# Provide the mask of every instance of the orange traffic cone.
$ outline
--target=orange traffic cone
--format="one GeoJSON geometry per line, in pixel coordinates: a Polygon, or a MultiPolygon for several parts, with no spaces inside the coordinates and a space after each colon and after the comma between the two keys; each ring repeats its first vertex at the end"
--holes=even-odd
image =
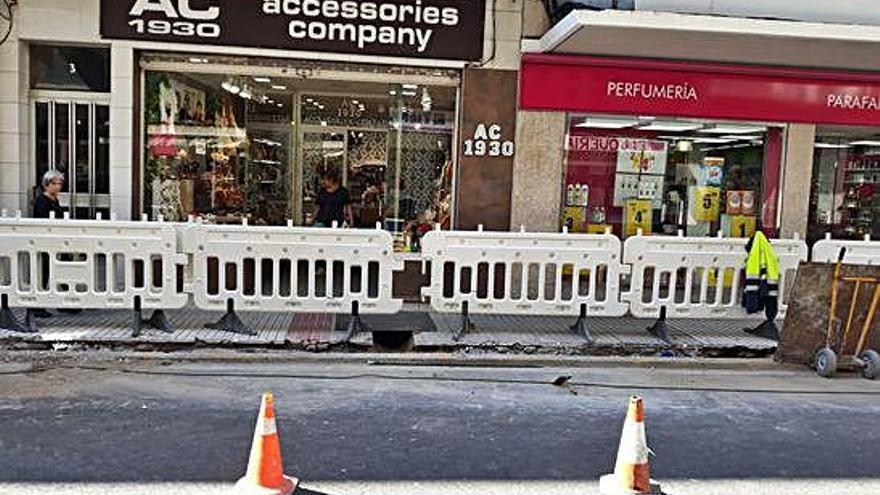
{"type": "Polygon", "coordinates": [[[627,416],[623,427],[614,473],[600,477],[600,494],[607,495],[660,494],[662,492],[658,483],[650,479],[650,472],[644,418],[644,411],[642,399],[634,396],[630,399],[627,416]]]}
{"type": "Polygon", "coordinates": [[[280,446],[276,425],[273,394],[264,392],[253,439],[247,471],[245,475],[236,483],[234,493],[241,495],[291,495],[297,487],[298,479],[284,476],[280,446]]]}

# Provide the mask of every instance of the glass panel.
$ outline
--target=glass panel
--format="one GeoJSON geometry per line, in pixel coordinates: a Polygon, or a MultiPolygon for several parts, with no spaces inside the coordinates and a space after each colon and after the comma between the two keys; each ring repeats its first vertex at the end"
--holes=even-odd
{"type": "MultiPolygon", "coordinates": [[[[156,219],[159,214],[170,220],[184,220],[189,214],[216,223],[240,223],[243,218],[249,218],[252,223],[283,225],[289,216],[291,195],[290,159],[292,127],[290,118],[292,95],[288,93],[268,95],[245,83],[245,79],[228,79],[222,75],[147,72],[146,77],[144,120],[146,134],[144,200],[144,211],[156,219]]],[[[96,165],[96,186],[102,186],[100,147],[96,165]]]]}
{"type": "Polygon", "coordinates": [[[817,128],[814,154],[808,236],[810,242],[817,241],[829,233],[835,238],[860,239],[867,235],[880,236],[880,194],[876,193],[880,185],[880,143],[874,135],[865,132],[865,128],[851,128],[843,126],[821,126],[817,128]]]}
{"type": "Polygon", "coordinates": [[[90,193],[90,165],[89,146],[90,138],[89,134],[91,125],[89,111],[89,105],[85,104],[75,104],[75,166],[73,176],[68,180],[75,183],[75,191],[82,194],[86,194],[90,193]]]}
{"type": "Polygon", "coordinates": [[[42,176],[50,169],[49,156],[49,135],[50,131],[49,122],[49,104],[45,102],[37,102],[35,105],[35,144],[36,150],[35,154],[36,168],[36,185],[38,192],[41,187],[42,176]]]}
{"type": "Polygon", "coordinates": [[[36,89],[63,90],[101,92],[110,92],[110,50],[105,48],[99,48],[56,46],[38,45],[30,46],[30,87],[36,89]]]}
{"type": "Polygon", "coordinates": [[[240,222],[244,216],[253,224],[282,224],[296,210],[298,223],[313,224],[316,220],[318,194],[323,190],[331,193],[337,189],[320,184],[320,173],[329,170],[337,171],[350,202],[352,215],[338,215],[339,207],[320,223],[329,224],[335,219],[350,221],[353,227],[373,227],[378,223],[395,232],[397,249],[419,250],[418,238],[436,222],[449,227],[452,177],[451,155],[457,88],[350,81],[329,81],[314,77],[260,76],[159,72],[145,72],[145,103],[144,210],[154,218],[160,214],[171,220],[184,220],[186,215],[198,216],[211,223],[240,222]]]}
{"type": "Polygon", "coordinates": [[[681,229],[691,236],[711,236],[720,232],[726,237],[750,237],[756,228],[761,210],[761,191],[767,136],[780,130],[760,123],[710,121],[687,119],[585,115],[574,115],[569,118],[568,160],[562,197],[563,211],[561,226],[572,232],[601,232],[610,227],[614,233],[623,237],[634,235],[640,230],[647,233],[674,235],[681,229]]]}
{"type": "Polygon", "coordinates": [[[54,123],[55,129],[54,152],[55,153],[54,166],[55,169],[65,174],[65,180],[62,192],[69,192],[71,185],[70,170],[69,166],[70,156],[70,105],[66,103],[55,103],[55,119],[54,123]]]}
{"type": "Polygon", "coordinates": [[[95,175],[94,192],[98,194],[110,194],[109,146],[109,107],[105,105],[95,105],[95,167],[94,171],[95,175]]]}

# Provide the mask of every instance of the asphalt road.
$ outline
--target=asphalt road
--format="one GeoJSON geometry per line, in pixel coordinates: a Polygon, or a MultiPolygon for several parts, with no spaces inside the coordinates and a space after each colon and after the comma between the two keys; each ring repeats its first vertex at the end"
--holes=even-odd
{"type": "Polygon", "coordinates": [[[714,371],[617,368],[604,369],[395,367],[341,364],[194,364],[113,366],[109,369],[53,369],[19,375],[11,366],[0,377],[0,493],[176,493],[225,493],[244,471],[261,391],[274,391],[286,471],[304,481],[300,494],[510,494],[595,493],[597,476],[612,469],[628,396],[638,394],[645,397],[649,446],[653,449],[652,476],[664,482],[667,493],[880,494],[880,384],[849,376],[828,382],[803,371],[714,371]],[[572,375],[571,386],[558,388],[549,383],[559,375],[572,375]]]}

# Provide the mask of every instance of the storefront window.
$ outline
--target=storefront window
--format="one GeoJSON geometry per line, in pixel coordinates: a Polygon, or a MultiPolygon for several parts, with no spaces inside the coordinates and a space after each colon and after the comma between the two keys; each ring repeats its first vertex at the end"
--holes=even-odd
{"type": "Polygon", "coordinates": [[[330,169],[338,173],[350,196],[355,227],[372,228],[378,223],[396,234],[398,250],[417,250],[419,234],[437,222],[449,226],[452,176],[452,152],[457,94],[456,86],[327,80],[259,75],[233,76],[222,74],[146,70],[145,107],[144,208],[151,215],[179,221],[190,214],[215,223],[238,222],[247,217],[252,224],[280,225],[292,218],[296,224],[307,225],[314,223],[322,174],[330,169]]]}
{"type": "Polygon", "coordinates": [[[877,190],[880,185],[880,138],[866,129],[830,126],[821,126],[817,129],[814,155],[808,240],[815,241],[830,233],[834,238],[859,239],[867,235],[880,236],[880,195],[877,190]]]}
{"type": "Polygon", "coordinates": [[[766,143],[781,140],[782,129],[765,124],[738,122],[720,122],[663,118],[589,115],[574,115],[569,118],[568,160],[562,199],[564,209],[560,225],[574,232],[602,232],[609,228],[616,234],[627,237],[637,233],[674,235],[680,230],[691,236],[711,236],[720,232],[726,237],[749,237],[758,226],[762,205],[763,170],[767,165],[778,167],[780,156],[765,151],[779,148],[766,143]]]}

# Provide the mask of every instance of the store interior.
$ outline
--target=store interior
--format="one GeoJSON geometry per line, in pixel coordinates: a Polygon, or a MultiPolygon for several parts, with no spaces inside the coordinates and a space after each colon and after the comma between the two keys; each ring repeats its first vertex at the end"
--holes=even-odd
{"type": "Polygon", "coordinates": [[[764,167],[779,165],[783,126],[768,123],[734,122],[643,116],[571,115],[569,119],[568,155],[563,192],[563,213],[560,227],[573,232],[603,232],[608,229],[623,237],[638,234],[676,235],[680,230],[689,236],[713,236],[720,233],[728,237],[750,237],[759,225],[764,167]]]}
{"type": "Polygon", "coordinates": [[[876,128],[847,126],[817,126],[814,147],[814,155],[808,237],[811,242],[820,239],[829,233],[835,238],[861,239],[868,235],[880,238],[880,195],[877,190],[880,185],[880,134],[876,128]]]}
{"type": "Polygon", "coordinates": [[[352,200],[354,227],[373,227],[378,223],[395,233],[401,250],[417,250],[418,234],[436,223],[449,227],[453,178],[453,141],[457,96],[457,86],[382,82],[259,75],[146,69],[143,113],[144,137],[143,184],[144,213],[177,221],[193,215],[209,223],[240,223],[245,217],[253,225],[285,225],[289,219],[298,225],[311,225],[322,171],[336,169],[352,200]]]}

